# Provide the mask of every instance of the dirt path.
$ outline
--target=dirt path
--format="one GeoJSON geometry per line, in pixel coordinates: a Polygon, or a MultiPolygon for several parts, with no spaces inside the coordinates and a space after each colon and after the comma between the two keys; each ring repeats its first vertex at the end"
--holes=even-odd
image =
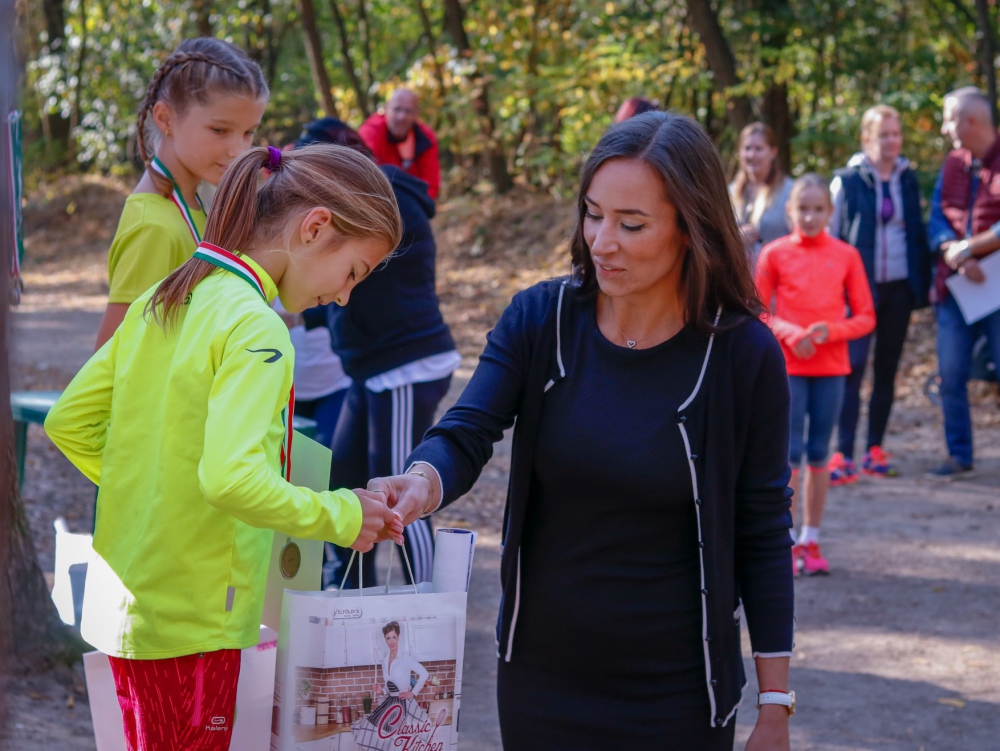
{"type": "MultiPolygon", "coordinates": [[[[942,458],[941,419],[917,388],[934,364],[926,354],[934,339],[923,322],[907,345],[906,372],[887,447],[898,455],[902,477],[890,481],[863,480],[859,485],[832,491],[823,530],[824,550],[833,566],[833,576],[796,582],[797,640],[792,676],[801,709],[792,722],[793,748],[841,751],[868,749],[945,751],[1000,748],[1000,514],[1000,425],[995,397],[977,396],[977,479],[950,485],[925,482],[923,472],[942,458]]],[[[470,597],[462,748],[468,751],[500,751],[496,722],[494,621],[498,599],[499,529],[509,464],[509,441],[504,442],[471,494],[448,510],[441,521],[475,527],[482,535],[470,597]]],[[[15,384],[26,389],[62,388],[90,353],[102,305],[99,255],[74,259],[71,277],[58,277],[56,266],[36,266],[35,290],[15,317],[15,384]]],[[[82,680],[39,676],[16,687],[9,743],[11,751],[94,749],[82,680]]],[[[39,429],[31,430],[24,496],[43,569],[52,570],[52,519],[62,514],[75,532],[90,528],[94,491],[57,452],[39,429]]],[[[448,398],[454,400],[471,371],[485,328],[503,305],[507,289],[525,281],[523,273],[453,255],[442,264],[445,283],[454,285],[444,304],[467,358],[448,398]]],[[[737,722],[741,748],[755,720],[753,666],[747,659],[748,686],[737,722]]],[[[461,227],[438,230],[464,243],[461,227]]]]}

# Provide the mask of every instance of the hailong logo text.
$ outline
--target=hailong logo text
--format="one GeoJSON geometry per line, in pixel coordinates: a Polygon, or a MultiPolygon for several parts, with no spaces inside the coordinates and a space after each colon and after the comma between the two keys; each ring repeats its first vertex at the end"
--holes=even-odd
{"type": "Polygon", "coordinates": [[[393,739],[393,746],[401,751],[444,751],[444,742],[433,742],[425,740],[426,736],[431,735],[435,727],[429,720],[408,724],[402,724],[393,729],[393,725],[400,720],[404,712],[400,705],[390,707],[383,715],[376,730],[380,739],[393,739]]]}

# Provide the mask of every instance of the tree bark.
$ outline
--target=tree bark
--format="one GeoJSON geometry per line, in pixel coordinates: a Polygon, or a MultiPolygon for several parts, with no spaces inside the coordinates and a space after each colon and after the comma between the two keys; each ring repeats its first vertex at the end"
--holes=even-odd
{"type": "MultiPolygon", "coordinates": [[[[5,281],[0,298],[0,661],[0,681],[10,673],[38,672],[62,663],[69,664],[78,659],[86,645],[60,621],[38,562],[19,489],[11,409],[7,337],[10,295],[5,281]]],[[[0,9],[0,71],[0,122],[6,130],[7,115],[15,107],[14,78],[17,68],[11,49],[14,20],[10,11],[12,4],[2,3],[0,9]]],[[[0,152],[0,227],[12,227],[14,217],[8,175],[10,170],[8,149],[4,147],[0,152]]],[[[12,232],[0,232],[0,264],[7,269],[14,251],[12,232]]]]}
{"type": "Polygon", "coordinates": [[[312,0],[298,0],[299,7],[305,39],[307,55],[317,91],[320,96],[326,116],[338,116],[336,105],[332,93],[330,81],[325,65],[321,39],[316,21],[316,16],[312,0]]]}
{"type": "Polygon", "coordinates": [[[794,123],[790,110],[787,83],[776,80],[775,74],[780,64],[780,56],[787,42],[787,34],[790,23],[793,19],[788,0],[759,0],[758,11],[764,20],[763,32],[761,36],[762,52],[765,68],[763,74],[766,78],[770,79],[761,104],[761,112],[764,120],[773,130],[778,151],[778,161],[785,174],[790,174],[791,166],[791,139],[794,134],[794,123]]]}
{"type": "Polygon", "coordinates": [[[977,20],[978,31],[982,34],[981,43],[981,68],[986,81],[987,95],[991,104],[994,124],[998,122],[998,102],[997,79],[995,61],[997,50],[996,30],[991,17],[988,0],[976,0],[977,20]]]}
{"type": "Polygon", "coordinates": [[[755,119],[750,99],[746,95],[730,96],[727,90],[742,83],[737,73],[734,53],[724,35],[716,14],[712,8],[709,0],[686,0],[689,22],[701,41],[709,68],[712,72],[714,86],[727,97],[727,118],[733,129],[738,131],[755,119]]]}
{"type": "Polygon", "coordinates": [[[446,95],[446,88],[443,70],[438,57],[437,42],[437,38],[433,30],[431,20],[422,0],[415,0],[415,4],[422,23],[424,37],[427,42],[433,62],[436,81],[442,98],[446,95]]]}
{"type": "Polygon", "coordinates": [[[200,37],[210,37],[214,36],[214,31],[212,26],[210,17],[211,13],[211,2],[208,0],[194,0],[192,4],[193,12],[195,19],[196,34],[200,37]]]}
{"type": "MultiPolygon", "coordinates": [[[[68,69],[67,50],[65,35],[66,18],[65,13],[64,0],[43,0],[42,3],[48,40],[46,49],[59,60],[60,80],[66,82],[68,69]]],[[[70,127],[69,119],[63,116],[61,111],[46,111],[46,118],[50,135],[56,156],[59,161],[64,162],[68,154],[70,127]]]]}
{"type": "MultiPolygon", "coordinates": [[[[491,111],[489,96],[489,80],[477,66],[472,78],[473,92],[473,107],[479,120],[486,147],[485,152],[486,164],[494,189],[499,193],[506,193],[513,187],[502,142],[497,133],[496,124],[491,111]]],[[[471,59],[474,54],[464,27],[464,14],[460,0],[445,0],[445,23],[452,40],[461,56],[471,59]]]]}
{"type": "Polygon", "coordinates": [[[366,0],[358,0],[358,25],[362,46],[362,75],[366,88],[366,99],[371,91],[373,82],[369,19],[366,0]]]}
{"type": "Polygon", "coordinates": [[[356,97],[364,118],[368,118],[371,114],[367,93],[355,70],[353,60],[350,53],[349,39],[345,22],[340,10],[337,0],[329,0],[330,7],[339,34],[341,54],[344,70],[355,92],[356,97]]]}
{"type": "Polygon", "coordinates": [[[81,30],[81,38],[75,74],[75,82],[70,122],[70,137],[68,141],[68,161],[71,163],[76,161],[76,142],[72,135],[72,131],[79,126],[81,117],[81,100],[83,87],[84,65],[86,59],[88,32],[87,23],[86,0],[79,0],[79,7],[81,30]]]}

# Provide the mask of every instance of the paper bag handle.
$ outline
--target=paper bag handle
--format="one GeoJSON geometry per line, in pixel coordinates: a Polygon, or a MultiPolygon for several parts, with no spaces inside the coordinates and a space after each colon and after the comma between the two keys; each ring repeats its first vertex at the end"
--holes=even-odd
{"type": "MultiPolygon", "coordinates": [[[[357,550],[352,550],[352,554],[347,566],[343,577],[338,589],[338,593],[342,592],[351,567],[356,557],[358,558],[359,572],[359,596],[363,596],[363,553],[359,554],[357,550]]],[[[402,555],[413,586],[414,594],[419,594],[418,589],[413,574],[410,562],[404,545],[401,545],[402,555]]],[[[396,545],[393,541],[390,551],[389,560],[386,578],[385,593],[388,594],[391,578],[393,555],[396,545]]]]}

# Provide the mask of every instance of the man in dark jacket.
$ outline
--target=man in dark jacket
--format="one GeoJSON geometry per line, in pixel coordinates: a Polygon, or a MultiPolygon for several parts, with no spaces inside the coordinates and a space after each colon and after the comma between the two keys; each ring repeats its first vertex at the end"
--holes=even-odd
{"type": "Polygon", "coordinates": [[[951,139],[955,148],[947,157],[939,175],[932,200],[929,234],[932,248],[940,252],[934,288],[938,329],[938,351],[941,397],[949,459],[930,474],[943,479],[952,479],[970,475],[973,469],[973,435],[967,389],[972,364],[973,346],[985,334],[993,361],[1000,364],[1000,309],[971,324],[967,323],[955,299],[945,284],[947,277],[959,272],[972,282],[983,283],[987,281],[978,261],[1000,248],[1000,137],[994,124],[989,100],[976,88],[963,88],[945,96],[942,133],[951,139]]]}

